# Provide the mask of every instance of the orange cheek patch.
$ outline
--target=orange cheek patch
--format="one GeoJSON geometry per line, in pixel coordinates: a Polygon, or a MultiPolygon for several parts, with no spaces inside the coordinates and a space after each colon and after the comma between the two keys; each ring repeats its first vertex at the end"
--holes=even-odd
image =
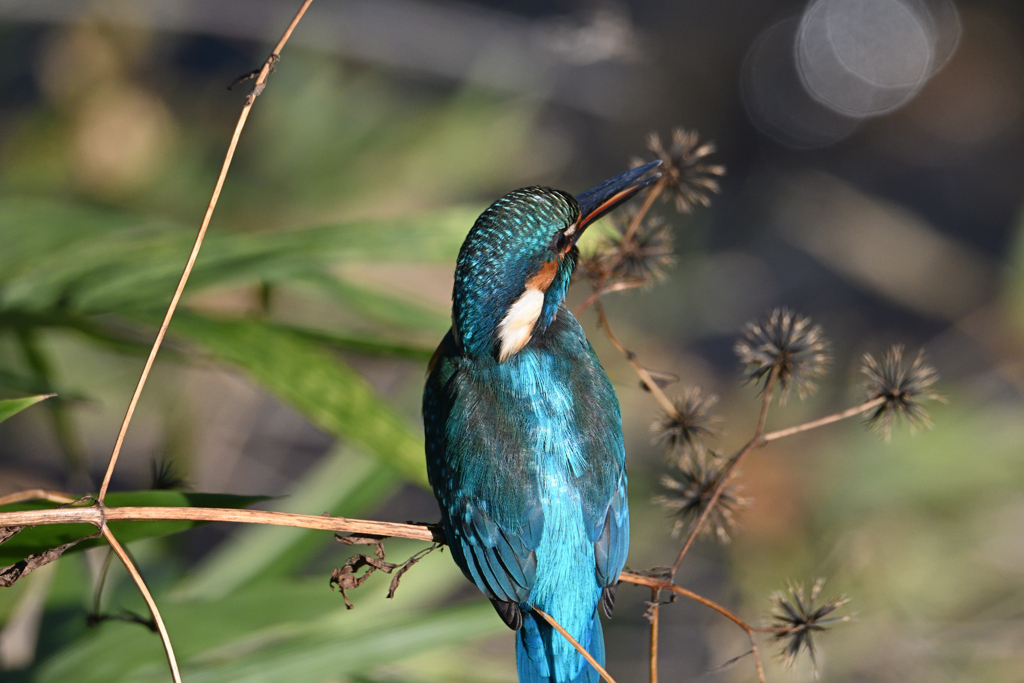
{"type": "Polygon", "coordinates": [[[550,286],[557,274],[559,265],[557,261],[552,260],[546,262],[527,280],[526,285],[527,288],[539,290],[543,292],[550,286]]]}

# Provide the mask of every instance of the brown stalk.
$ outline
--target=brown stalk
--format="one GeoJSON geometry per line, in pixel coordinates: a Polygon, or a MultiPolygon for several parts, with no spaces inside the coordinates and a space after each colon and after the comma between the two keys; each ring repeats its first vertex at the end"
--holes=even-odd
{"type": "Polygon", "coordinates": [[[69,494],[62,492],[38,488],[15,492],[4,496],[0,496],[0,506],[24,502],[34,500],[43,500],[59,504],[69,504],[75,502],[77,499],[69,494]]]}
{"type": "Polygon", "coordinates": [[[539,615],[564,637],[595,669],[606,683],[615,683],[615,681],[587,650],[580,645],[555,619],[540,609],[533,607],[533,611],[539,615]]]}
{"type": "MultiPolygon", "coordinates": [[[[622,241],[623,245],[633,237],[652,206],[666,186],[668,181],[663,175],[651,188],[640,208],[630,221],[622,241]]],[[[628,289],[640,284],[621,287],[612,286],[608,288],[604,286],[612,270],[621,258],[619,254],[615,263],[608,267],[591,292],[572,313],[577,317],[590,305],[599,300],[602,295],[622,289],[628,289]]]]}
{"type": "Polygon", "coordinates": [[[239,117],[211,198],[190,254],[159,329],[128,407],[112,451],[98,496],[99,503],[104,500],[127,430],[156,357],[199,253],[236,149],[237,144],[255,99],[265,88],[267,78],[285,45],[310,4],[313,0],[305,0],[259,72],[252,92],[248,97],[239,117]]]}
{"type": "Polygon", "coordinates": [[[164,648],[174,683],[181,683],[181,678],[171,642],[157,605],[145,582],[126,552],[107,527],[103,524],[101,531],[113,550],[126,568],[146,602],[152,616],[164,648]]]}
{"type": "Polygon", "coordinates": [[[604,276],[578,307],[573,311],[573,315],[577,317],[589,306],[599,299],[606,291],[603,284],[606,279],[606,276],[604,276]]]}
{"type": "Polygon", "coordinates": [[[658,385],[647,370],[636,360],[636,354],[629,350],[617,339],[612,331],[602,304],[596,300],[594,306],[598,315],[600,324],[609,340],[618,351],[624,356],[634,369],[641,380],[665,412],[671,415],[675,415],[677,411],[675,406],[658,385]]]}
{"type": "Polygon", "coordinates": [[[660,589],[655,586],[652,590],[652,597],[650,617],[650,653],[649,657],[650,683],[657,683],[658,679],[658,652],[659,630],[660,602],[660,589]]]}
{"type": "Polygon", "coordinates": [[[670,572],[670,580],[674,578],[683,559],[695,540],[700,530],[719,498],[726,485],[747,455],[754,450],[763,446],[772,441],[832,424],[869,411],[885,401],[883,396],[834,414],[789,428],[764,434],[763,431],[777,371],[773,370],[765,387],[759,419],[753,436],[743,448],[731,459],[723,472],[714,492],[704,510],[694,525],[670,572]]]}
{"type": "Polygon", "coordinates": [[[88,506],[0,513],[0,528],[4,527],[86,523],[101,527],[105,521],[188,521],[266,524],[336,532],[405,538],[433,542],[445,542],[444,534],[439,528],[426,525],[396,523],[256,510],[183,507],[110,507],[88,506]]]}
{"type": "Polygon", "coordinates": [[[701,529],[720,498],[726,485],[743,461],[751,452],[765,443],[762,437],[768,411],[777,377],[778,371],[776,366],[772,370],[764,387],[760,412],[753,436],[748,442],[736,455],[731,458],[723,471],[711,497],[693,526],[669,573],[669,582],[674,581],[675,576],[685,556],[695,541],[701,529]]]}
{"type": "Polygon", "coordinates": [[[822,418],[785,429],[775,431],[763,435],[761,440],[765,443],[800,433],[808,431],[853,417],[873,409],[886,401],[886,397],[878,397],[854,407],[822,418]]]}
{"type": "MultiPolygon", "coordinates": [[[[764,630],[753,628],[742,619],[724,607],[694,592],[676,585],[670,580],[666,580],[649,577],[628,572],[620,573],[619,581],[636,585],[650,587],[655,596],[654,601],[658,601],[658,593],[662,590],[666,590],[695,601],[715,611],[724,616],[744,630],[749,637],[759,683],[765,683],[765,677],[756,641],[755,634],[764,630]]],[[[652,659],[652,682],[656,676],[656,664],[652,659]]],[[[652,646],[652,656],[657,653],[656,646],[652,646]]],[[[656,632],[652,622],[652,635],[656,632]]]]}
{"type": "MultiPolygon", "coordinates": [[[[578,307],[573,313],[577,316],[590,305],[606,294],[633,289],[644,286],[646,280],[634,280],[617,282],[606,286],[602,284],[597,285],[578,307]]],[[[603,283],[606,278],[604,278],[599,282],[603,283]]]]}
{"type": "Polygon", "coordinates": [[[653,206],[655,202],[669,182],[668,175],[665,174],[653,185],[647,194],[643,203],[628,225],[627,230],[623,238],[623,243],[627,242],[633,237],[649,211],[653,206]]]}

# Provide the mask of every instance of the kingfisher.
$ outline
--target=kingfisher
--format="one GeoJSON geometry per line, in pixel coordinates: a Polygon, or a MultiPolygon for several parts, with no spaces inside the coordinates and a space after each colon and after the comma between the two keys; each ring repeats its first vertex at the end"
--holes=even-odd
{"type": "Polygon", "coordinates": [[[460,250],[455,271],[451,326],[429,363],[423,402],[428,477],[441,510],[442,524],[452,556],[465,575],[489,598],[503,622],[516,632],[517,667],[520,683],[598,682],[598,673],[569,642],[533,610],[547,612],[603,666],[604,644],[598,606],[611,617],[617,580],[626,560],[629,538],[626,471],[620,407],[613,388],[578,320],[562,305],[580,254],[576,243],[588,226],[656,180],[657,160],[617,176],[577,196],[539,185],[516,190],[493,203],[475,222],[460,250]]]}

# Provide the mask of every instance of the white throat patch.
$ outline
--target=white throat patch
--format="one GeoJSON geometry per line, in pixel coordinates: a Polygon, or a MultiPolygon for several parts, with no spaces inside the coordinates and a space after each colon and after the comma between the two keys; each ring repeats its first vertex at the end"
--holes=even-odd
{"type": "Polygon", "coordinates": [[[504,362],[523,348],[529,341],[543,308],[545,293],[537,288],[527,288],[524,292],[512,305],[499,325],[498,334],[500,341],[499,362],[504,362]]]}

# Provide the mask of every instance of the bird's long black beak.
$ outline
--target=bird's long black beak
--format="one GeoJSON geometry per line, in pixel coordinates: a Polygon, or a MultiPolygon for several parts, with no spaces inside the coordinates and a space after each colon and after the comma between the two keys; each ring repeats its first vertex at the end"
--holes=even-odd
{"type": "Polygon", "coordinates": [[[586,227],[618,206],[661,177],[660,173],[647,174],[662,164],[659,159],[616,176],[582,193],[576,197],[581,209],[581,213],[576,232],[577,236],[586,227]]]}

